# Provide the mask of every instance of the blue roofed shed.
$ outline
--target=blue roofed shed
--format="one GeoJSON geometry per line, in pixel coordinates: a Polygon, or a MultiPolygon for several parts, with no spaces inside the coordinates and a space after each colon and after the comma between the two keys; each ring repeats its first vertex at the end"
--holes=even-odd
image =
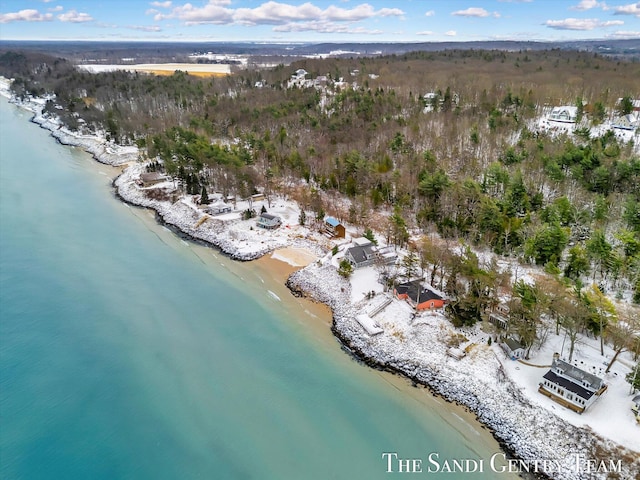
{"type": "Polygon", "coordinates": [[[345,227],[336,218],[331,216],[328,216],[324,218],[323,228],[323,232],[333,237],[337,237],[344,238],[346,234],[345,227]]]}

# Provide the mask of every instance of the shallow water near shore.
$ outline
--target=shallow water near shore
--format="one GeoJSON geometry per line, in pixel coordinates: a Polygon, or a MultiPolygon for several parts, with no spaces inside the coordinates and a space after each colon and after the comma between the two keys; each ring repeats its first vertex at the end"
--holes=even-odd
{"type": "MultiPolygon", "coordinates": [[[[388,478],[382,452],[398,452],[401,457],[425,459],[433,451],[443,459],[485,459],[485,474],[464,474],[463,478],[497,478],[487,467],[491,455],[500,451],[496,442],[463,409],[444,403],[400,378],[370,369],[350,359],[330,333],[327,308],[292,297],[280,280],[291,267],[274,259],[237,264],[212,249],[183,240],[155,222],[154,213],[125,205],[112,195],[110,184],[116,169],[97,164],[82,151],[58,145],[45,131],[27,121],[30,115],[0,99],[0,411],[0,477],[10,479],[265,479],[388,478]]],[[[453,478],[452,474],[423,474],[429,477],[453,478]]]]}

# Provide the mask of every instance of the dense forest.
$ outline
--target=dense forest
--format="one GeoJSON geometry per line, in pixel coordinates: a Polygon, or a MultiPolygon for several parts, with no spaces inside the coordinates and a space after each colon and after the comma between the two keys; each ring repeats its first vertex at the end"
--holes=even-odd
{"type": "Polygon", "coordinates": [[[155,168],[164,169],[188,195],[214,191],[245,197],[256,192],[286,195],[317,215],[332,214],[363,229],[372,228],[385,235],[390,243],[411,249],[406,269],[417,267],[455,299],[449,310],[458,324],[476,322],[507,285],[494,264],[485,266],[470,249],[458,249],[459,242],[544,268],[548,276],[533,286],[518,282],[512,289],[512,312],[521,340],[531,346],[540,335],[532,326],[543,310],[565,328],[573,321],[596,334],[603,333],[615,310],[608,297],[640,302],[640,157],[633,143],[622,143],[611,129],[594,135],[595,128],[615,116],[632,112],[631,99],[639,98],[640,63],[612,60],[590,53],[555,50],[529,51],[448,50],[371,58],[309,59],[268,70],[242,70],[231,76],[201,78],[178,72],[166,77],[120,71],[97,74],[80,71],[67,60],[35,53],[1,52],[0,75],[16,79],[11,86],[17,97],[52,95],[45,109],[73,129],[104,132],[113,142],[138,145],[155,168]],[[574,135],[546,133],[536,130],[535,122],[549,106],[576,105],[579,119],[574,135]],[[290,80],[296,69],[304,69],[308,80],[322,80],[291,87],[290,80]],[[421,233],[426,234],[421,242],[412,241],[421,233]]]}

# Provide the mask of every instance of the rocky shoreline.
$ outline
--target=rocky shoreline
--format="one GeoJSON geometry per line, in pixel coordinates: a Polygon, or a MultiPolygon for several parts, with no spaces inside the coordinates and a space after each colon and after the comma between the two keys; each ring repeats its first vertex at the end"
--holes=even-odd
{"type": "MultiPolygon", "coordinates": [[[[479,360],[487,365],[485,374],[493,386],[465,371],[464,363],[447,358],[445,346],[435,339],[428,356],[417,359],[411,358],[412,354],[397,347],[396,342],[382,335],[371,337],[363,334],[362,329],[355,320],[356,309],[349,303],[349,283],[340,278],[332,267],[312,265],[292,274],[286,284],[296,295],[304,295],[330,306],[333,313],[332,332],[354,356],[369,366],[402,375],[414,382],[428,387],[432,393],[464,406],[476,415],[478,421],[490,429],[497,441],[515,458],[530,464],[546,459],[557,463],[558,468],[536,474],[537,478],[550,478],[562,480],[574,480],[610,478],[607,473],[588,472],[576,466],[576,454],[580,454],[585,459],[621,459],[622,470],[620,478],[640,478],[640,458],[636,458],[637,454],[597,436],[590,430],[573,426],[546,410],[531,403],[504,373],[493,352],[489,348],[483,351],[479,360]]],[[[425,334],[434,336],[436,328],[425,334]]]]}
{"type": "MultiPolygon", "coordinates": [[[[412,381],[428,387],[431,391],[447,400],[466,406],[492,433],[505,450],[516,458],[529,463],[546,459],[558,461],[558,470],[539,474],[537,478],[551,478],[561,480],[577,480],[597,478],[608,478],[607,474],[586,473],[576,468],[575,460],[576,452],[583,453],[586,459],[622,459],[623,472],[619,478],[640,478],[640,458],[635,458],[635,453],[597,436],[588,429],[575,427],[548,411],[531,403],[505,374],[499,362],[491,350],[483,350],[481,360],[487,367],[482,379],[469,374],[462,368],[456,368],[446,356],[446,344],[433,340],[433,347],[427,356],[411,358],[410,352],[398,348],[397,340],[387,335],[372,337],[366,336],[354,318],[360,310],[350,301],[350,283],[339,276],[332,266],[313,263],[291,275],[286,284],[293,294],[305,296],[330,306],[333,316],[332,332],[355,357],[372,367],[403,375],[412,381]]],[[[25,107],[34,113],[33,122],[50,131],[53,137],[61,144],[83,148],[99,162],[114,166],[130,164],[113,182],[116,196],[125,203],[154,210],[159,221],[175,229],[188,238],[214,246],[234,260],[246,261],[258,258],[278,248],[289,246],[297,246],[319,250],[318,246],[303,238],[286,242],[280,238],[265,237],[259,248],[242,249],[241,244],[250,242],[248,238],[234,238],[229,232],[228,225],[213,218],[199,224],[201,217],[192,207],[181,201],[172,202],[150,199],[133,182],[145,168],[137,162],[138,152],[123,150],[95,137],[77,136],[63,128],[56,122],[41,116],[33,107],[25,107]]],[[[425,328],[425,335],[437,335],[425,328]]]]}

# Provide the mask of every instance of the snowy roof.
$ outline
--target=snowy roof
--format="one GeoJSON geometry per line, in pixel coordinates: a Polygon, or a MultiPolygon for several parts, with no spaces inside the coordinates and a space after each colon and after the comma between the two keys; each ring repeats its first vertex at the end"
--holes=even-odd
{"type": "Polygon", "coordinates": [[[560,359],[554,359],[552,366],[552,370],[568,378],[573,382],[584,385],[585,387],[596,391],[600,389],[604,384],[603,380],[595,375],[589,373],[560,359]]]}
{"type": "Polygon", "coordinates": [[[279,220],[279,218],[278,216],[267,213],[263,213],[259,216],[263,219],[268,220],[279,220]]]}
{"type": "Polygon", "coordinates": [[[359,246],[364,246],[371,245],[371,241],[368,239],[364,237],[360,237],[353,239],[353,241],[354,245],[359,246]]]}
{"type": "Polygon", "coordinates": [[[140,177],[143,182],[150,182],[164,180],[166,177],[162,173],[158,172],[149,172],[147,173],[142,173],[140,177]]]}
{"type": "Polygon", "coordinates": [[[230,206],[230,205],[221,200],[218,200],[218,201],[210,205],[210,207],[215,208],[229,208],[230,206]]]}
{"type": "Polygon", "coordinates": [[[375,335],[383,332],[384,330],[372,319],[368,315],[364,314],[360,314],[356,316],[356,319],[361,326],[371,335],[375,335]]]}
{"type": "Polygon", "coordinates": [[[329,217],[325,217],[324,222],[333,227],[335,227],[339,225],[340,223],[335,217],[327,216],[329,217]]]}
{"type": "Polygon", "coordinates": [[[573,116],[577,115],[578,110],[576,106],[557,106],[552,109],[552,113],[557,113],[565,111],[573,116]]]}
{"type": "Polygon", "coordinates": [[[522,349],[524,348],[522,344],[511,337],[507,337],[504,341],[504,343],[508,346],[511,351],[515,351],[518,349],[522,349]]]}
{"type": "Polygon", "coordinates": [[[396,292],[399,294],[407,294],[414,302],[418,302],[419,298],[420,303],[431,300],[442,300],[442,297],[430,289],[422,285],[421,280],[416,280],[404,283],[396,286],[396,292]]]}

